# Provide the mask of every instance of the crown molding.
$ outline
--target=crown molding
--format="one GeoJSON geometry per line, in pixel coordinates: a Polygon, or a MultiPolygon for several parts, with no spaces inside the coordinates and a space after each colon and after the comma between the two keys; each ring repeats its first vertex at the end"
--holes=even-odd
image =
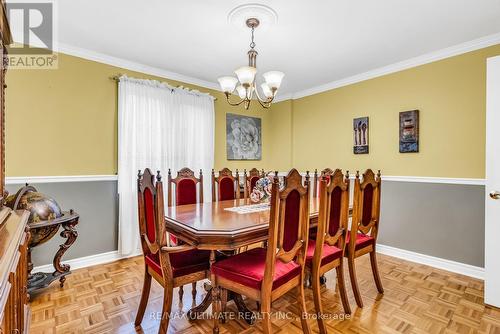
{"type": "Polygon", "coordinates": [[[331,90],[378,77],[408,69],[451,57],[491,46],[495,45],[500,43],[500,32],[453,46],[412,58],[386,66],[375,69],[349,77],[300,91],[291,95],[293,100],[331,90]]]}
{"type": "Polygon", "coordinates": [[[59,43],[57,52],[97,62],[122,68],[129,70],[160,77],[172,80],[179,81],[183,83],[190,84],[213,90],[220,91],[219,87],[216,83],[169,71],[159,68],[150,66],[140,63],[108,55],[62,43],[59,43]]]}
{"type": "Polygon", "coordinates": [[[287,93],[283,94],[278,94],[274,100],[272,101],[276,103],[285,101],[294,99],[293,98],[293,93],[287,93]]]}
{"type": "MultiPolygon", "coordinates": [[[[293,93],[285,93],[277,96],[274,102],[280,102],[288,100],[294,100],[353,84],[378,77],[412,68],[484,48],[498,44],[500,44],[500,32],[495,34],[490,35],[476,39],[409,59],[352,76],[317,86],[293,93]]],[[[57,52],[126,69],[198,86],[216,91],[220,91],[220,87],[216,83],[200,79],[135,62],[62,43],[59,43],[57,52]]]]}

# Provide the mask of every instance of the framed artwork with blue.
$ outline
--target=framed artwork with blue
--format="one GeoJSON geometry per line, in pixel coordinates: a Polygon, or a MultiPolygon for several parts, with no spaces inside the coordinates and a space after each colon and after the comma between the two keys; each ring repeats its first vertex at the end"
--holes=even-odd
{"type": "Polygon", "coordinates": [[[412,153],[419,152],[419,110],[414,110],[410,111],[400,112],[399,117],[399,153],[412,153]]]}

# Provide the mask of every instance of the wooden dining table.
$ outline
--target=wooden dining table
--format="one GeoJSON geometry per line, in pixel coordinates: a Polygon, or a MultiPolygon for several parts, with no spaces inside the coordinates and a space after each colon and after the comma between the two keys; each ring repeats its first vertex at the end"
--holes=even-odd
{"type": "MultiPolygon", "coordinates": [[[[218,252],[235,253],[242,247],[266,241],[268,237],[270,209],[264,211],[244,213],[234,212],[227,209],[254,204],[247,199],[238,199],[216,202],[210,202],[168,207],[166,211],[166,228],[167,232],[174,234],[177,238],[202,250],[210,250],[210,267],[216,260],[218,252]]],[[[255,318],[253,312],[247,308],[240,295],[232,293],[231,298],[235,303],[240,313],[248,323],[252,324],[255,318]]],[[[206,310],[212,301],[212,295],[209,290],[203,301],[188,312],[188,316],[193,319],[206,310]]],[[[319,199],[314,197],[310,200],[310,228],[317,226],[319,199]]]]}

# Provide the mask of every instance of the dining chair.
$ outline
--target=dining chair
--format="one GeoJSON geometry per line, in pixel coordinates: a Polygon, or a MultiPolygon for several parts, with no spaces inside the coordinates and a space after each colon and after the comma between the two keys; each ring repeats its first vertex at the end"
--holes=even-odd
{"type": "Polygon", "coordinates": [[[363,307],[362,298],[359,289],[356,274],[355,259],[366,254],[370,255],[371,268],[377,289],[380,294],[384,292],[378,269],[376,254],[376,244],[379,226],[381,186],[381,175],[379,170],[376,176],[371,169],[367,169],[363,175],[363,179],[361,182],[358,171],[354,182],[353,209],[351,229],[346,238],[346,247],[345,256],[348,260],[350,278],[356,302],[359,307],[363,307]]]}
{"type": "MultiPolygon", "coordinates": [[[[318,190],[319,188],[320,177],[325,177],[327,179],[327,183],[329,181],[331,176],[335,173],[334,172],[331,168],[326,168],[321,171],[321,173],[319,177],[318,172],[316,168],[314,174],[314,178],[313,189],[312,198],[317,198],[319,194],[318,190]]],[[[310,238],[314,239],[316,237],[317,229],[316,227],[310,230],[310,238]]],[[[320,277],[321,284],[325,284],[327,279],[323,276],[320,277]]]]}
{"type": "Polygon", "coordinates": [[[315,309],[320,333],[327,333],[326,327],[323,321],[323,312],[320,289],[321,283],[320,278],[327,272],[336,268],[337,278],[337,284],[345,314],[351,314],[345,286],[343,261],[346,231],[347,232],[349,208],[349,177],[347,173],[345,177],[339,168],[328,177],[325,175],[321,177],[319,185],[319,208],[317,234],[315,239],[309,239],[306,256],[306,268],[311,275],[315,309]]]}
{"type": "Polygon", "coordinates": [[[333,170],[329,168],[324,168],[326,169],[322,170],[320,175],[318,175],[318,171],[319,170],[315,169],[313,183],[313,191],[312,193],[313,197],[318,197],[319,195],[318,189],[319,190],[320,177],[324,176],[328,177],[327,178],[328,181],[330,179],[328,178],[334,174],[334,172],[333,170]]]}
{"type": "Polygon", "coordinates": [[[239,199],[240,197],[239,174],[237,169],[234,177],[232,171],[227,168],[223,168],[223,169],[219,171],[217,177],[215,176],[215,172],[212,168],[212,201],[219,201],[239,199]]]}
{"type": "MultiPolygon", "coordinates": [[[[172,178],[171,168],[168,171],[168,207],[172,206],[174,196],[173,193],[172,186],[175,186],[175,206],[183,205],[194,204],[203,202],[203,174],[201,168],[199,174],[199,178],[195,177],[194,171],[186,167],[178,171],[176,177],[172,178]],[[197,185],[199,186],[197,191],[197,185]]],[[[169,233],[171,245],[177,245],[182,242],[174,235],[169,233]]],[[[192,282],[192,297],[194,301],[197,293],[196,286],[196,282],[192,282]]],[[[183,286],[179,286],[179,299],[182,300],[184,292],[183,286]]]]}
{"type": "Polygon", "coordinates": [[[170,317],[173,289],[181,286],[208,278],[209,268],[209,251],[198,251],[195,246],[186,244],[175,246],[168,246],[168,237],[166,232],[163,187],[160,172],[157,173],[156,179],[149,169],[145,169],[143,174],[139,171],[137,184],[138,194],[138,211],[140,235],[145,265],[145,273],[141,298],[135,321],[136,328],[140,327],[149,298],[152,277],[164,288],[163,306],[160,325],[158,333],[166,333],[170,317]]]}
{"type": "Polygon", "coordinates": [[[244,179],[244,197],[245,199],[249,198],[257,181],[264,176],[264,171],[260,172],[257,168],[253,168],[247,173],[246,168],[243,175],[244,179]]]}
{"type": "Polygon", "coordinates": [[[302,183],[302,177],[296,169],[292,169],[285,178],[285,189],[279,190],[279,181],[277,171],[273,181],[270,208],[268,248],[255,248],[220,261],[212,265],[211,272],[211,280],[214,287],[213,309],[214,333],[218,333],[219,315],[221,311],[225,309],[227,290],[244,295],[260,303],[264,333],[272,333],[271,318],[271,303],[292,289],[296,289],[303,333],[309,333],[310,329],[305,317],[306,311],[304,291],[304,281],[305,259],[307,247],[309,220],[309,174],[307,174],[305,187],[302,183]]]}

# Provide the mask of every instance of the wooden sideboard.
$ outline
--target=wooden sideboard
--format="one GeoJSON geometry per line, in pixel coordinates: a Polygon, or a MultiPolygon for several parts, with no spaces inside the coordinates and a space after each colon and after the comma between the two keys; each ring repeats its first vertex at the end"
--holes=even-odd
{"type": "Polygon", "coordinates": [[[18,334],[27,333],[29,328],[30,314],[28,303],[29,299],[27,291],[27,253],[30,234],[27,225],[29,214],[27,211],[13,211],[4,206],[0,211],[0,222],[4,222],[0,228],[0,333],[16,333],[18,334]]]}
{"type": "Polygon", "coordinates": [[[28,304],[29,298],[27,292],[27,266],[28,246],[30,235],[27,225],[30,212],[24,211],[14,211],[3,205],[6,194],[4,187],[5,181],[5,130],[5,76],[7,68],[7,51],[6,47],[12,43],[12,39],[6,12],[5,1],[0,0],[0,334],[20,334],[27,333],[29,329],[30,313],[28,304]]]}

